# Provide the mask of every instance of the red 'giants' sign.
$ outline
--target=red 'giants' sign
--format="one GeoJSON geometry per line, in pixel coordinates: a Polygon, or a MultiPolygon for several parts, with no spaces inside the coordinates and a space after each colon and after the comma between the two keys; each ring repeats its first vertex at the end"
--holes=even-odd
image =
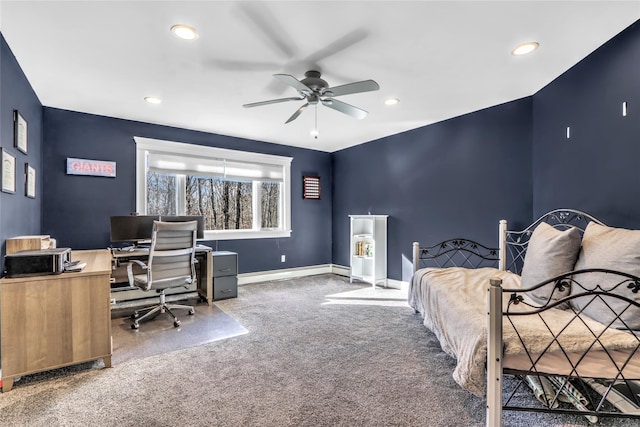
{"type": "Polygon", "coordinates": [[[116,162],[94,160],[71,158],[67,158],[67,174],[113,177],[116,177],[116,162]]]}

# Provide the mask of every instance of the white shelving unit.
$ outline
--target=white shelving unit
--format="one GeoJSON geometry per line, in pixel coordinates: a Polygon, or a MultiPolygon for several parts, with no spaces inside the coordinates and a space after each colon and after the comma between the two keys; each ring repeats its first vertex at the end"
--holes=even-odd
{"type": "Polygon", "coordinates": [[[349,215],[350,219],[350,283],[354,280],[358,280],[371,283],[374,288],[378,283],[387,286],[387,221],[388,215],[349,215]]]}

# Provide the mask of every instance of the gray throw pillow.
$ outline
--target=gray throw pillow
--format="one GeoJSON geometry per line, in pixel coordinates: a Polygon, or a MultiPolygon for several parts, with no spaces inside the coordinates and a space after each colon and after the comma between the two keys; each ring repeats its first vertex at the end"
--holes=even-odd
{"type": "MultiPolygon", "coordinates": [[[[590,222],[587,227],[584,234],[581,250],[575,268],[577,270],[593,268],[603,268],[640,276],[640,230],[631,230],[609,227],[590,222]]],[[[586,315],[602,323],[607,324],[614,318],[613,310],[619,314],[629,304],[621,300],[609,298],[606,302],[611,308],[598,299],[588,304],[592,297],[574,298],[571,303],[576,309],[584,309],[586,315]]],[[[609,290],[616,295],[621,295],[640,303],[640,293],[633,293],[625,284],[612,290],[610,289],[623,280],[622,276],[613,276],[602,273],[587,273],[573,278],[587,289],[592,289],[598,285],[605,290],[609,290]]],[[[640,309],[632,306],[624,312],[621,318],[631,329],[640,330],[640,309]]],[[[585,290],[574,284],[571,293],[576,294],[585,290]]],[[[616,321],[612,326],[619,329],[626,329],[622,322],[616,321]]]]}
{"type": "MultiPolygon", "coordinates": [[[[573,227],[563,230],[557,229],[542,221],[535,229],[528,244],[521,276],[521,287],[527,289],[554,277],[573,270],[580,250],[580,243],[581,239],[580,232],[577,228],[573,227]]],[[[568,295],[570,290],[566,288],[561,292],[557,290],[553,292],[555,284],[551,283],[527,293],[534,303],[543,304],[547,302],[550,296],[552,302],[568,295]]]]}

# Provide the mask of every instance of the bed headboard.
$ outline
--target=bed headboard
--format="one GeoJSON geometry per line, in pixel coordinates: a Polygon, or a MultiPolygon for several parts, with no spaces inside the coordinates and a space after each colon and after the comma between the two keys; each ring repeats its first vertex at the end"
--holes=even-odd
{"type": "Polygon", "coordinates": [[[574,209],[556,209],[543,215],[523,230],[516,231],[508,230],[507,220],[501,220],[499,224],[499,248],[491,248],[470,240],[461,238],[447,240],[429,247],[421,247],[417,241],[413,243],[413,272],[421,268],[430,267],[444,268],[449,267],[465,267],[469,268],[494,267],[520,274],[522,269],[529,240],[534,230],[542,221],[562,231],[574,226],[583,233],[589,222],[593,221],[601,225],[606,224],[591,215],[574,209]]]}
{"type": "Polygon", "coordinates": [[[457,239],[450,239],[429,247],[420,247],[418,242],[413,242],[413,270],[414,272],[421,268],[432,267],[442,268],[453,267],[480,268],[483,267],[497,267],[499,259],[498,248],[489,248],[479,243],[466,239],[459,238],[457,239]]]}
{"type": "Polygon", "coordinates": [[[601,225],[605,225],[604,223],[591,215],[574,209],[556,209],[543,215],[523,230],[519,231],[511,231],[507,229],[507,220],[501,220],[499,224],[499,269],[503,270],[507,270],[520,275],[529,240],[533,231],[541,222],[545,222],[557,229],[564,230],[574,226],[583,233],[589,222],[593,221],[601,225]]]}

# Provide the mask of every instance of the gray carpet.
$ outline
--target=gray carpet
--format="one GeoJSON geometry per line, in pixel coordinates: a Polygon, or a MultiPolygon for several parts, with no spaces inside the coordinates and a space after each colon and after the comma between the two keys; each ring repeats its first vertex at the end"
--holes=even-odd
{"type": "MultiPolygon", "coordinates": [[[[3,425],[22,426],[170,426],[469,426],[484,426],[485,402],[459,388],[450,376],[455,362],[442,352],[435,337],[422,326],[420,318],[405,304],[383,294],[384,288],[360,299],[352,291],[366,286],[353,284],[340,276],[324,275],[315,277],[241,286],[238,298],[215,303],[218,307],[247,329],[248,333],[194,347],[116,364],[110,369],[93,369],[89,366],[60,370],[36,380],[24,379],[16,384],[13,391],[0,395],[0,418],[3,425]]],[[[506,413],[504,426],[586,426],[588,421],[580,417],[522,413],[506,413]]],[[[628,420],[603,419],[601,426],[630,426],[638,424],[628,420]]]]}

